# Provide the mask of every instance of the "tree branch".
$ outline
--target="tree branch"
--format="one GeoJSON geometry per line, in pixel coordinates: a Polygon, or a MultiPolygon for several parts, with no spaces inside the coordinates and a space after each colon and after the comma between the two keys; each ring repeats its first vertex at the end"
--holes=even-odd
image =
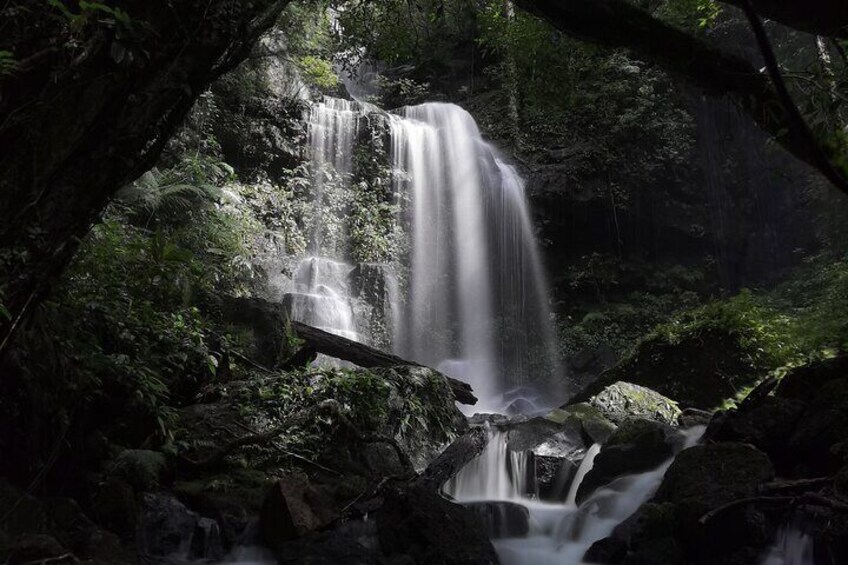
{"type": "Polygon", "coordinates": [[[625,47],[654,62],[710,95],[719,96],[726,95],[751,116],[761,129],[775,138],[782,146],[799,159],[818,169],[841,190],[848,192],[848,183],[843,172],[834,166],[839,149],[816,140],[803,129],[799,128],[785,107],[783,99],[770,80],[746,60],[713,47],[701,40],[658,20],[645,11],[623,0],[515,0],[518,6],[546,20],[554,27],[571,36],[607,47],[625,47]]]}

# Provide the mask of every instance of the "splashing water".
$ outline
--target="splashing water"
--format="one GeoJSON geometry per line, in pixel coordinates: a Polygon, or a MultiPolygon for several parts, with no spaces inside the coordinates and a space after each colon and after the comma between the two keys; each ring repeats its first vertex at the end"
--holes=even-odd
{"type": "Polygon", "coordinates": [[[768,550],[762,560],[760,565],[814,565],[813,539],[810,535],[802,533],[797,527],[788,527],[783,529],[778,533],[775,544],[768,550]]]}
{"type": "MultiPolygon", "coordinates": [[[[596,491],[578,507],[573,503],[581,482],[592,466],[595,455],[601,450],[596,444],[588,450],[571,485],[567,501],[559,504],[540,502],[527,493],[526,485],[533,483],[531,475],[534,471],[528,463],[527,453],[513,453],[508,448],[508,432],[491,431],[489,443],[481,454],[445,485],[444,491],[460,502],[499,501],[517,502],[528,509],[530,529],[527,536],[492,540],[502,565],[580,565],[584,554],[595,542],[610,535],[616,526],[628,518],[654,494],[673,458],[649,472],[621,477],[596,491]]],[[[683,450],[697,444],[705,429],[702,425],[685,431],[683,450]]],[[[801,562],[780,561],[766,565],[809,565],[801,562]]]]}

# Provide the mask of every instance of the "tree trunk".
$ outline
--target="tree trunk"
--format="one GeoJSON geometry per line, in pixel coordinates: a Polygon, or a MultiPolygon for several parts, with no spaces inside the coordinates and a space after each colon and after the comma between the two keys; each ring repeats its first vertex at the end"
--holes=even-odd
{"type": "Polygon", "coordinates": [[[199,96],[212,81],[244,59],[259,36],[272,25],[289,0],[128,0],[114,4],[129,16],[129,25],[98,12],[73,26],[59,10],[45,2],[11,0],[4,5],[4,14],[13,14],[3,22],[4,39],[16,48],[17,70],[0,78],[0,300],[11,313],[10,321],[0,316],[0,356],[4,353],[16,328],[47,292],[68,263],[81,240],[116,191],[154,165],[163,148],[199,96]]]}
{"type": "MultiPolygon", "coordinates": [[[[422,366],[421,365],[371,347],[299,322],[293,321],[292,327],[298,337],[305,341],[307,346],[313,350],[338,359],[348,361],[362,367],[422,366]]],[[[468,405],[476,404],[477,400],[470,385],[452,378],[445,376],[458,402],[468,405]]]]}

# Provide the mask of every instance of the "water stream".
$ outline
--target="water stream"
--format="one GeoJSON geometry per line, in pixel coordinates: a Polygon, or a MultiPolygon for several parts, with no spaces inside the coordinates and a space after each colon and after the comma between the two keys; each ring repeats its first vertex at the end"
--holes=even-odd
{"type": "MultiPolygon", "coordinates": [[[[492,431],[490,441],[483,453],[469,464],[445,486],[445,493],[462,503],[486,501],[516,503],[525,507],[529,514],[529,530],[527,536],[496,539],[493,542],[503,565],[580,565],[585,553],[593,543],[610,535],[616,526],[629,517],[654,494],[673,458],[649,472],[621,477],[599,489],[578,506],[574,502],[580,483],[591,468],[595,456],[601,448],[596,445],[588,450],[571,484],[567,498],[560,503],[540,502],[522,486],[533,483],[526,475],[535,471],[527,463],[527,454],[510,452],[507,446],[507,432],[492,431]]],[[[705,428],[700,426],[684,431],[683,449],[696,445],[705,428]]]]}

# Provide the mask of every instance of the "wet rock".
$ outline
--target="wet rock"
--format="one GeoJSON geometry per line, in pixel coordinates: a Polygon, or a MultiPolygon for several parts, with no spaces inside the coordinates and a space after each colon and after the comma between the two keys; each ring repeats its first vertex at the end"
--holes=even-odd
{"type": "Polygon", "coordinates": [[[383,505],[375,514],[377,525],[377,535],[382,553],[394,563],[407,563],[417,565],[496,565],[499,560],[480,520],[468,509],[448,501],[429,489],[414,486],[405,488],[393,487],[385,489],[383,505]]]}
{"type": "Polygon", "coordinates": [[[535,466],[536,488],[539,499],[554,502],[562,502],[566,498],[568,486],[571,482],[579,467],[579,463],[583,459],[570,459],[535,455],[535,466]]]}
{"type": "Polygon", "coordinates": [[[311,484],[304,475],[294,474],[281,479],[273,485],[264,500],[260,517],[260,526],[262,538],[268,547],[277,548],[283,542],[297,539],[328,525],[339,516],[332,498],[323,490],[311,484]]]}
{"type": "Polygon", "coordinates": [[[199,516],[190,510],[175,498],[167,494],[148,494],[141,496],[140,511],[137,529],[137,541],[139,552],[143,555],[156,556],[189,555],[191,548],[189,544],[198,524],[199,516]]]}
{"type": "Polygon", "coordinates": [[[508,537],[525,537],[529,531],[529,510],[524,506],[516,503],[503,501],[486,501],[480,502],[465,503],[464,506],[480,518],[490,538],[496,539],[508,537]]]}
{"type": "Polygon", "coordinates": [[[225,550],[229,550],[242,541],[243,534],[261,510],[262,503],[273,482],[269,476],[261,472],[245,469],[235,469],[194,481],[182,482],[174,484],[174,491],[178,497],[204,516],[216,521],[220,529],[221,542],[225,550]]]}
{"type": "Polygon", "coordinates": [[[611,538],[604,538],[594,543],[583,556],[583,561],[590,563],[601,565],[617,565],[623,563],[627,555],[628,549],[627,543],[622,540],[611,538]]]}
{"type": "Polygon", "coordinates": [[[601,411],[611,422],[618,424],[631,417],[641,418],[675,426],[681,413],[674,401],[650,389],[641,386],[619,381],[607,387],[590,400],[590,404],[601,411]]]}
{"type": "Polygon", "coordinates": [[[603,447],[596,457],[592,469],[587,473],[579,487],[576,500],[579,504],[598,488],[621,476],[643,472],[656,468],[671,457],[680,441],[679,435],[673,428],[653,421],[634,418],[624,421],[603,447]]]}
{"type": "Polygon", "coordinates": [[[194,533],[191,539],[191,556],[198,559],[221,560],[224,556],[224,552],[221,541],[220,529],[218,523],[214,520],[207,518],[200,518],[197,522],[195,528],[194,533]]]}

